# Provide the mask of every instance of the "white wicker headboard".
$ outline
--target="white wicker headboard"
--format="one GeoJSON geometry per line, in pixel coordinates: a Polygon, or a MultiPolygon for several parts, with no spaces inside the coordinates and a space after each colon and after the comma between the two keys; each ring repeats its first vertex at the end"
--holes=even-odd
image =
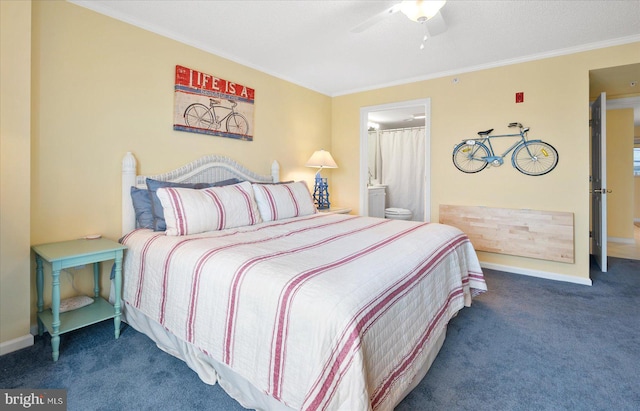
{"type": "Polygon", "coordinates": [[[208,155],[174,170],[162,174],[152,175],[137,175],[136,166],[137,162],[132,152],[127,152],[122,161],[122,236],[135,229],[135,214],[130,193],[131,187],[146,188],[145,178],[150,178],[162,181],[198,183],[196,182],[207,182],[211,183],[234,178],[254,182],[279,182],[279,165],[277,161],[273,161],[271,168],[271,175],[262,175],[255,173],[228,157],[217,155],[208,155]]]}

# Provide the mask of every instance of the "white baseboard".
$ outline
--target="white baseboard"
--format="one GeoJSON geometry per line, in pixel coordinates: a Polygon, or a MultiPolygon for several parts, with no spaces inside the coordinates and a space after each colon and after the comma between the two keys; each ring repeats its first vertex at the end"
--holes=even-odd
{"type": "Polygon", "coordinates": [[[27,335],[10,340],[0,343],[0,356],[28,347],[34,344],[34,337],[31,333],[27,335]]]}
{"type": "Polygon", "coordinates": [[[528,269],[500,264],[481,262],[480,267],[501,271],[535,277],[558,281],[573,283],[591,286],[593,282],[588,278],[583,278],[561,274],[542,271],[528,269]]]}
{"type": "Polygon", "coordinates": [[[609,242],[621,243],[626,244],[635,244],[635,240],[632,238],[624,238],[612,237],[608,237],[607,240],[609,242]]]}

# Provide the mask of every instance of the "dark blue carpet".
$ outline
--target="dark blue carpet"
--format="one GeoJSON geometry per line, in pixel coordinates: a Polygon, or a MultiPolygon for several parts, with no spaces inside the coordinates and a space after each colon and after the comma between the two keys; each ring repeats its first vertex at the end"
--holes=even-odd
{"type": "MultiPolygon", "coordinates": [[[[397,411],[430,410],[640,410],[640,261],[611,258],[608,274],[592,269],[593,287],[564,283],[488,270],[484,271],[490,291],[476,298],[471,308],[464,309],[450,323],[447,340],[428,374],[414,391],[397,407],[397,411]]],[[[230,411],[243,409],[218,386],[205,385],[184,363],[161,351],[145,336],[126,326],[119,340],[114,340],[111,320],[61,336],[60,361],[52,363],[49,336],[37,337],[34,346],[0,357],[0,388],[67,388],[69,410],[199,410],[230,411]]]]}
{"type": "Polygon", "coordinates": [[[592,267],[592,287],[551,281],[488,270],[484,270],[490,291],[476,298],[471,308],[462,310],[450,325],[444,346],[429,372],[419,386],[397,407],[398,411],[421,410],[640,410],[640,261],[611,258],[608,273],[600,273],[592,267]]]}

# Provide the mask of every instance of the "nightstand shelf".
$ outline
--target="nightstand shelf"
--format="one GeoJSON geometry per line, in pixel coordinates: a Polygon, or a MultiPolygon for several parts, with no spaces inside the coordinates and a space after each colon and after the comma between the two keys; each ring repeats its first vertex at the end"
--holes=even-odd
{"type": "Polygon", "coordinates": [[[119,339],[121,318],[121,292],[123,252],[127,247],[114,241],[102,238],[97,239],[82,239],[44,244],[32,246],[36,261],[36,274],[38,334],[42,335],[44,329],[48,330],[51,336],[52,354],[53,361],[58,361],[59,355],[60,335],[110,318],[114,318],[114,337],[119,339]],[[78,309],[60,313],[60,274],[63,269],[85,265],[92,264],[94,277],[94,302],[78,309]],[[107,260],[115,260],[115,276],[114,280],[115,292],[115,300],[113,305],[101,298],[99,283],[100,270],[99,263],[107,260]],[[44,270],[43,266],[45,261],[51,265],[52,288],[51,309],[44,310],[43,290],[44,286],[44,270]]]}
{"type": "MultiPolygon", "coordinates": [[[[92,304],[70,311],[60,313],[60,321],[59,334],[65,333],[115,317],[114,306],[102,298],[97,298],[92,304]]],[[[47,330],[52,330],[53,318],[52,310],[48,309],[38,314],[39,319],[47,330]]]]}

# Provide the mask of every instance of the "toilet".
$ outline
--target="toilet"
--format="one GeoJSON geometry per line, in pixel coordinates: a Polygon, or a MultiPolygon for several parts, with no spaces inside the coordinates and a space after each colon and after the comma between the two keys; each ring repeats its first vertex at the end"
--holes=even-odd
{"type": "Polygon", "coordinates": [[[385,218],[389,219],[404,220],[411,220],[412,218],[412,213],[410,210],[401,208],[386,208],[385,211],[385,218]]]}

